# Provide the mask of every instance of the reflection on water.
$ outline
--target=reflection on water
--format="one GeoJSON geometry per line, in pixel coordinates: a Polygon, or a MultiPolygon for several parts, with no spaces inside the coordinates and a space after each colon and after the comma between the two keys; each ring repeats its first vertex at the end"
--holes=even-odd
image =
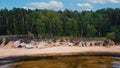
{"type": "Polygon", "coordinates": [[[120,68],[120,58],[118,57],[110,57],[102,56],[98,57],[97,55],[97,57],[93,56],[82,56],[80,57],[59,57],[52,59],[46,59],[34,60],[24,61],[14,62],[6,64],[0,65],[0,68],[120,68]]]}

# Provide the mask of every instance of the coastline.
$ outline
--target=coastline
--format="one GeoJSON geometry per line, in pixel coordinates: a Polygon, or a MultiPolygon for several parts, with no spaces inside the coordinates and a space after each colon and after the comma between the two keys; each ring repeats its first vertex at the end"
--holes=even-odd
{"type": "Polygon", "coordinates": [[[73,47],[67,46],[61,46],[57,47],[53,47],[40,49],[32,49],[18,48],[4,49],[0,49],[0,59],[21,59],[35,57],[50,57],[65,56],[111,56],[120,57],[120,46],[102,47],[104,46],[99,47],[101,46],[87,47],[83,47],[71,46],[73,47]]]}

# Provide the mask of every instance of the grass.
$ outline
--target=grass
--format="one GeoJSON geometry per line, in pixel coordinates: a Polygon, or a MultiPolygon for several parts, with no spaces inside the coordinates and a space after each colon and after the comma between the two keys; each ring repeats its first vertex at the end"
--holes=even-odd
{"type": "Polygon", "coordinates": [[[56,36],[51,39],[68,39],[73,40],[77,39],[86,40],[106,40],[108,38],[102,37],[81,37],[83,38],[79,37],[72,37],[66,36],[58,37],[56,36]]]}

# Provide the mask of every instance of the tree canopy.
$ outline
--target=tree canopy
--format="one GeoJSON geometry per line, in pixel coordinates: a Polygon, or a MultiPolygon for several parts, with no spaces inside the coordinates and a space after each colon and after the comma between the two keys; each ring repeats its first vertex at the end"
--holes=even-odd
{"type": "Polygon", "coordinates": [[[21,8],[14,8],[11,10],[9,10],[5,8],[0,10],[0,35],[22,35],[26,34],[31,33],[37,36],[38,37],[40,37],[48,35],[52,37],[57,36],[64,36],[81,37],[107,37],[107,35],[111,36],[114,35],[113,40],[120,41],[120,8],[113,9],[111,8],[106,8],[100,9],[96,11],[84,11],[80,12],[75,10],[76,11],[69,10],[67,9],[63,11],[45,10],[41,10],[35,9],[37,10],[32,10],[28,9],[28,10],[21,8]]]}

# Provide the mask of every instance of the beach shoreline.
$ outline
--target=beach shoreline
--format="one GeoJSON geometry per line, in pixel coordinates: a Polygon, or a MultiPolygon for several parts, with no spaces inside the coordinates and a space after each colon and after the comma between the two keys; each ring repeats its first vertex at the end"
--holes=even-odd
{"type": "Polygon", "coordinates": [[[0,49],[0,59],[4,59],[7,58],[12,59],[10,58],[15,59],[15,58],[19,59],[21,58],[36,57],[49,57],[64,56],[115,56],[120,57],[120,46],[113,46],[107,47],[99,46],[87,47],[83,47],[71,46],[73,47],[67,46],[60,46],[58,47],[52,47],[40,49],[35,48],[33,49],[18,48],[4,49],[0,49]]]}

